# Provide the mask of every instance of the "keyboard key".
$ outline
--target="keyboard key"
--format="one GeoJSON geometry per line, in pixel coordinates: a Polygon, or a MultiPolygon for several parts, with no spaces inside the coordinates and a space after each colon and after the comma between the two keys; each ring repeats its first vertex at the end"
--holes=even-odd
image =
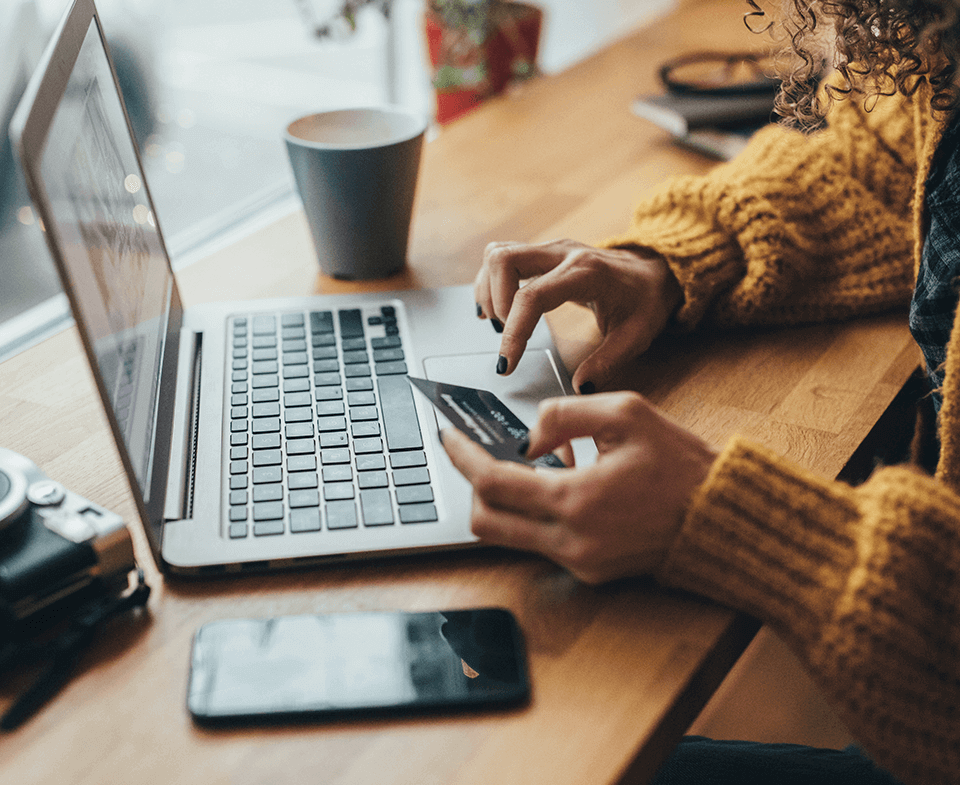
{"type": "Polygon", "coordinates": [[[254,451],[253,458],[253,464],[255,467],[262,466],[269,466],[280,465],[282,462],[281,450],[277,449],[272,450],[266,450],[254,451]]]}
{"type": "Polygon", "coordinates": [[[230,440],[231,446],[235,446],[244,445],[248,443],[248,433],[245,431],[241,432],[237,432],[231,433],[230,440]]]}
{"type": "Polygon", "coordinates": [[[307,365],[293,365],[291,366],[283,366],[282,374],[285,379],[308,378],[311,371],[307,365]]]}
{"type": "Polygon", "coordinates": [[[347,433],[343,432],[328,432],[320,434],[320,445],[321,449],[345,447],[348,443],[347,433]]]}
{"type": "Polygon", "coordinates": [[[288,472],[315,471],[317,467],[317,463],[315,455],[300,455],[287,458],[287,468],[288,472]]]}
{"type": "Polygon", "coordinates": [[[297,455],[308,454],[312,455],[316,451],[315,444],[312,438],[307,439],[296,439],[288,440],[286,446],[288,455],[297,455]]]}
{"type": "Polygon", "coordinates": [[[356,467],[359,472],[382,470],[386,468],[385,457],[381,454],[373,454],[369,455],[356,455],[356,467]]]}
{"type": "Polygon", "coordinates": [[[273,334],[276,330],[276,320],[274,316],[270,315],[260,315],[253,317],[253,327],[252,331],[254,335],[273,334]]]}
{"type": "Polygon", "coordinates": [[[390,451],[401,450],[422,450],[423,444],[411,387],[406,378],[401,376],[386,376],[378,378],[378,387],[388,448],[390,451]]]}
{"type": "Polygon", "coordinates": [[[438,521],[438,515],[434,504],[412,504],[399,507],[399,514],[401,523],[406,524],[438,521]]]}
{"type": "Polygon", "coordinates": [[[341,347],[344,352],[353,351],[365,349],[366,345],[364,338],[360,337],[354,338],[344,338],[341,342],[341,347]]]}
{"type": "Polygon", "coordinates": [[[319,492],[316,490],[304,490],[291,490],[288,496],[288,503],[291,509],[298,508],[312,507],[317,508],[320,502],[319,497],[319,492]]]}
{"type": "MultiPolygon", "coordinates": [[[[300,472],[288,473],[287,482],[288,487],[292,490],[314,489],[318,487],[318,474],[314,471],[312,472],[300,472]]],[[[340,468],[338,467],[326,467],[329,468],[340,468]]]]}
{"type": "Polygon", "coordinates": [[[369,438],[359,438],[354,440],[354,451],[357,455],[369,453],[381,453],[383,449],[382,439],[378,437],[373,437],[369,438]]]}
{"type": "Polygon", "coordinates": [[[281,337],[282,341],[301,339],[305,338],[306,333],[304,327],[284,327],[281,331],[281,337]]]}
{"type": "Polygon", "coordinates": [[[239,461],[231,461],[229,469],[231,475],[246,474],[248,470],[248,462],[244,460],[239,461]]]}
{"type": "Polygon", "coordinates": [[[345,500],[331,502],[325,505],[327,528],[331,530],[354,528],[358,527],[355,504],[352,500],[345,500]]]}
{"type": "Polygon", "coordinates": [[[252,387],[257,389],[264,388],[275,388],[279,386],[279,379],[278,375],[272,374],[253,376],[252,387]]]}
{"type": "Polygon", "coordinates": [[[319,417],[317,421],[318,431],[321,432],[342,431],[346,431],[346,418],[342,416],[332,416],[330,417],[319,417]]]}
{"type": "Polygon", "coordinates": [[[366,377],[361,377],[359,378],[351,378],[346,380],[346,388],[348,392],[373,390],[373,382],[372,378],[366,377]]]}
{"type": "Polygon", "coordinates": [[[283,386],[284,393],[308,392],[310,388],[309,378],[286,379],[283,386]]]}
{"type": "Polygon", "coordinates": [[[363,406],[374,406],[376,403],[375,394],[371,391],[364,391],[360,392],[352,392],[347,395],[347,403],[350,407],[363,406]]]}
{"type": "Polygon", "coordinates": [[[337,349],[335,345],[329,345],[331,346],[314,347],[313,352],[313,359],[316,361],[324,361],[333,359],[333,360],[337,359],[338,355],[337,349]]]}
{"type": "Polygon", "coordinates": [[[318,401],[317,406],[317,416],[327,416],[342,415],[346,412],[343,400],[330,400],[328,401],[318,401]]]}
{"type": "Polygon", "coordinates": [[[232,522],[229,527],[229,537],[232,539],[238,539],[245,538],[248,533],[248,527],[246,523],[232,522]]]}
{"type": "Polygon", "coordinates": [[[277,417],[273,418],[254,418],[252,429],[254,434],[265,433],[278,433],[281,429],[280,419],[277,417]]]}
{"type": "Polygon", "coordinates": [[[325,373],[319,373],[314,376],[314,383],[316,387],[320,387],[339,386],[341,383],[341,377],[339,372],[329,372],[325,373]]]}
{"type": "Polygon", "coordinates": [[[322,476],[325,483],[352,481],[352,467],[348,464],[336,464],[334,465],[324,466],[322,470],[322,476]]]}
{"type": "Polygon", "coordinates": [[[421,466],[417,468],[406,468],[393,471],[393,480],[395,486],[422,484],[430,483],[429,470],[421,466]]]}
{"type": "Polygon", "coordinates": [[[382,435],[381,434],[379,421],[368,421],[368,422],[351,423],[351,433],[354,438],[362,438],[382,435]]]}
{"type": "Polygon", "coordinates": [[[272,330],[269,334],[258,335],[253,338],[252,343],[253,348],[260,348],[275,347],[277,344],[277,340],[275,335],[272,330]]]}
{"type": "Polygon", "coordinates": [[[304,337],[299,339],[287,340],[283,341],[281,348],[283,353],[301,352],[306,353],[307,351],[307,343],[304,337]]]}
{"type": "Polygon", "coordinates": [[[397,347],[401,347],[401,340],[398,335],[387,335],[389,336],[371,338],[371,345],[374,350],[397,347]]]}
{"type": "Polygon", "coordinates": [[[377,363],[375,366],[375,371],[378,376],[399,375],[407,375],[407,364],[403,361],[396,361],[392,362],[377,363]]]}
{"type": "Polygon", "coordinates": [[[301,392],[285,393],[283,400],[284,407],[294,407],[309,406],[313,403],[311,397],[308,391],[301,392]]]}
{"type": "Polygon", "coordinates": [[[265,434],[257,434],[253,436],[252,445],[254,450],[267,449],[275,449],[280,447],[281,441],[280,433],[267,433],[265,434]]]}
{"type": "Polygon", "coordinates": [[[393,469],[424,466],[426,465],[426,454],[422,451],[413,451],[411,452],[395,453],[390,455],[390,464],[393,469]]]}
{"type": "Polygon", "coordinates": [[[248,500],[248,492],[245,490],[234,490],[230,492],[229,500],[230,505],[245,505],[248,500]]]}
{"type": "Polygon", "coordinates": [[[279,401],[279,390],[276,388],[264,388],[260,389],[255,389],[252,394],[252,403],[262,403],[274,401],[279,401]]]}
{"type": "Polygon", "coordinates": [[[351,422],[369,421],[378,419],[378,409],[374,406],[358,406],[350,408],[350,418],[351,422]]]}
{"type": "Polygon", "coordinates": [[[281,362],[283,366],[306,365],[308,360],[306,352],[284,352],[281,362]]]}
{"type": "Polygon", "coordinates": [[[360,364],[361,363],[369,363],[369,356],[365,349],[359,349],[361,350],[345,351],[343,354],[343,361],[344,365],[360,364]]]}
{"type": "Polygon", "coordinates": [[[281,326],[284,327],[303,326],[305,322],[303,314],[298,312],[283,314],[281,317],[281,326]]]}
{"type": "Polygon", "coordinates": [[[289,520],[291,533],[297,533],[319,531],[321,530],[320,512],[318,508],[311,509],[307,508],[295,509],[291,511],[289,520]]]}
{"type": "Polygon", "coordinates": [[[337,482],[324,484],[323,489],[324,501],[330,501],[349,499],[354,498],[355,489],[352,482],[337,482]]]}
{"type": "Polygon", "coordinates": [[[362,517],[365,526],[375,526],[390,525],[394,524],[393,513],[388,490],[383,489],[361,491],[360,497],[362,517]]]}
{"type": "Polygon", "coordinates": [[[343,371],[345,377],[348,379],[362,377],[369,377],[371,374],[371,370],[369,364],[345,365],[343,371]]]}
{"type": "Polygon", "coordinates": [[[269,361],[259,361],[253,362],[251,370],[254,375],[271,374],[275,374],[279,372],[279,364],[274,360],[269,361]]]}
{"type": "Polygon", "coordinates": [[[307,422],[312,420],[313,416],[312,407],[306,406],[308,407],[296,407],[285,409],[283,414],[284,422],[290,423],[293,422],[307,422]]]}
{"type": "Polygon", "coordinates": [[[268,348],[255,348],[252,352],[252,360],[256,362],[263,361],[278,360],[278,351],[275,346],[268,348]]]}
{"type": "Polygon", "coordinates": [[[346,448],[340,448],[338,449],[327,449],[321,451],[321,463],[325,465],[350,463],[350,451],[346,448]]]}
{"type": "Polygon", "coordinates": [[[293,423],[286,425],[284,433],[288,439],[298,439],[312,437],[314,432],[312,422],[303,422],[301,423],[293,423]]]}
{"type": "Polygon", "coordinates": [[[229,512],[229,520],[232,522],[246,521],[248,516],[247,508],[244,504],[239,506],[231,506],[229,512]]]}
{"type": "Polygon", "coordinates": [[[360,309],[342,309],[338,311],[338,316],[341,338],[349,338],[360,337],[364,335],[364,327],[360,309]]]}
{"type": "MultiPolygon", "coordinates": [[[[255,418],[268,417],[278,417],[280,414],[280,407],[279,402],[275,401],[259,403],[253,404],[253,415],[255,418]]],[[[271,392],[278,392],[274,390],[271,392]]]]}
{"type": "Polygon", "coordinates": [[[326,401],[341,400],[343,397],[343,392],[341,386],[329,386],[325,387],[318,387],[315,392],[315,397],[317,402],[326,401]]]}
{"type": "Polygon", "coordinates": [[[237,475],[235,476],[231,476],[230,481],[230,489],[235,490],[246,489],[249,483],[249,479],[247,475],[237,475]]]}
{"type": "Polygon", "coordinates": [[[361,489],[378,488],[384,488],[388,486],[388,479],[386,471],[369,471],[360,473],[358,477],[358,484],[361,489]]]}
{"type": "Polygon", "coordinates": [[[282,520],[284,516],[284,506],[282,502],[278,501],[268,501],[270,502],[256,503],[253,506],[253,517],[254,521],[278,520],[282,520]]]}
{"type": "Polygon", "coordinates": [[[339,360],[335,357],[329,359],[315,360],[314,367],[314,373],[323,373],[337,371],[339,370],[340,366],[339,360]]]}
{"type": "Polygon", "coordinates": [[[311,332],[315,334],[326,333],[334,333],[333,315],[331,311],[314,311],[309,314],[311,332]]]}
{"type": "Polygon", "coordinates": [[[396,488],[396,498],[399,505],[430,502],[434,501],[434,495],[431,485],[411,485],[396,488]]]}
{"type": "Polygon", "coordinates": [[[373,354],[373,359],[375,363],[395,361],[400,361],[405,359],[403,349],[398,347],[374,349],[373,354]]]}
{"type": "Polygon", "coordinates": [[[281,501],[283,498],[283,485],[279,483],[271,483],[273,484],[259,485],[254,487],[253,492],[253,501],[256,503],[260,502],[281,501]]]}
{"type": "Polygon", "coordinates": [[[260,521],[254,523],[253,532],[255,536],[265,536],[280,535],[284,533],[284,521],[281,519],[279,520],[260,521]]]}
{"type": "Polygon", "coordinates": [[[268,483],[274,483],[281,482],[282,478],[282,468],[279,466],[269,466],[267,467],[261,467],[253,469],[253,483],[256,485],[268,483]]]}
{"type": "Polygon", "coordinates": [[[336,338],[334,333],[330,332],[329,334],[323,334],[313,333],[311,337],[311,345],[314,347],[319,347],[336,346],[336,338]]]}

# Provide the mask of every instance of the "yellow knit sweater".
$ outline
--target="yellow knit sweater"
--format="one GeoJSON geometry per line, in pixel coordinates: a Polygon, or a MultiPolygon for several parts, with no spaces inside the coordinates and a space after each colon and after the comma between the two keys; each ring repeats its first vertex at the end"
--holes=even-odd
{"type": "MultiPolygon", "coordinates": [[[[736,438],[726,447],[692,503],[679,537],[658,577],[665,583],[701,593],[764,619],[793,647],[854,734],[879,764],[906,783],[960,782],[960,385],[960,324],[955,324],[949,345],[940,426],[942,453],[935,479],[908,468],[884,468],[857,489],[810,474],[761,447],[736,438]]],[[[869,112],[849,100],[834,106],[827,129],[808,137],[777,127],[763,130],[738,160],[716,167],[707,177],[675,179],[638,208],[631,230],[608,244],[646,246],[666,256],[686,295],[677,317],[680,326],[790,323],[845,317],[908,304],[922,248],[924,184],[943,124],[932,117],[927,94],[883,99],[869,112]]]]}

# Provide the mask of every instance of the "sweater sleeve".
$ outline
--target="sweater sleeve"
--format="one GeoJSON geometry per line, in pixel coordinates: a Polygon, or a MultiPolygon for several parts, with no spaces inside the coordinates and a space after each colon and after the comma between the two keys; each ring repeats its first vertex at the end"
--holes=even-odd
{"type": "Polygon", "coordinates": [[[858,739],[879,764],[906,783],[955,783],[960,759],[960,497],[934,479],[905,468],[884,468],[858,488],[820,479],[743,440],[735,439],[723,452],[693,502],[679,536],[658,576],[663,582],[712,597],[763,619],[793,648],[858,739]]]}
{"type": "Polygon", "coordinates": [[[643,247],[665,256],[686,297],[676,317],[679,328],[688,330],[704,320],[723,325],[790,324],[842,318],[907,305],[913,285],[913,234],[911,206],[915,183],[917,158],[911,101],[901,97],[880,99],[869,112],[850,99],[833,104],[827,128],[809,135],[777,125],[759,131],[736,160],[717,166],[707,176],[676,178],[667,182],[637,208],[631,228],[623,234],[609,239],[604,245],[643,247]]]}

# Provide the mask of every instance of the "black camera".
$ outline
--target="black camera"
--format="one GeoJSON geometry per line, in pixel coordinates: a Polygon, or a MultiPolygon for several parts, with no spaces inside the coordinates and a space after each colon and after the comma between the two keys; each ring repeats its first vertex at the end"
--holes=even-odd
{"type": "Polygon", "coordinates": [[[0,631],[9,631],[24,625],[32,628],[57,619],[65,608],[73,607],[93,596],[120,593],[127,587],[136,564],[130,534],[121,517],[68,490],[42,473],[34,463],[20,454],[0,448],[0,631]]]}

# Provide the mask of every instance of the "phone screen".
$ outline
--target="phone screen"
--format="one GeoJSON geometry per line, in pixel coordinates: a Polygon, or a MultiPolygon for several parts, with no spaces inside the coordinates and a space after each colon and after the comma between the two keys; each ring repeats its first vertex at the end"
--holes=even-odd
{"type": "Polygon", "coordinates": [[[195,635],[188,692],[188,708],[197,722],[280,719],[308,715],[316,718],[385,713],[405,713],[438,709],[502,707],[522,704],[530,695],[521,634],[513,616],[502,608],[437,612],[370,612],[291,616],[263,619],[234,619],[205,623],[195,635]]]}

